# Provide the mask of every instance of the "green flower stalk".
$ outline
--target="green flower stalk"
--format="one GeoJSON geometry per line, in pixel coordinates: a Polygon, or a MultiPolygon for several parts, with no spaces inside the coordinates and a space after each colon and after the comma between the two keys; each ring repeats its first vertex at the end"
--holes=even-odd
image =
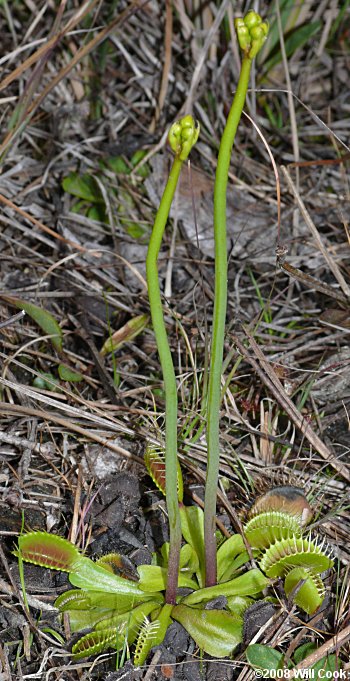
{"type": "Polygon", "coordinates": [[[176,593],[178,580],[179,558],[181,543],[181,527],[178,503],[177,476],[177,391],[176,378],[163,315],[163,309],[159,284],[157,263],[160,247],[183,162],[186,160],[199,135],[199,126],[191,116],[187,115],[171,127],[168,138],[171,147],[175,154],[174,160],[155,220],[146,258],[146,274],[151,315],[164,381],[165,397],[165,456],[166,478],[166,498],[169,522],[170,542],[169,564],[166,595],[166,603],[171,604],[176,604],[176,593]]]}
{"type": "Polygon", "coordinates": [[[267,36],[268,26],[255,11],[249,11],[246,16],[235,20],[235,26],[240,46],[244,54],[238,85],[220,144],[214,188],[214,227],[215,249],[215,291],[211,356],[208,393],[207,432],[207,476],[206,480],[204,522],[206,558],[206,586],[213,586],[216,582],[216,549],[215,526],[216,501],[219,466],[219,419],[221,396],[221,380],[227,300],[227,256],[226,233],[226,195],[231,154],[236,132],[241,116],[249,83],[251,65],[254,58],[262,46],[267,36]]]}

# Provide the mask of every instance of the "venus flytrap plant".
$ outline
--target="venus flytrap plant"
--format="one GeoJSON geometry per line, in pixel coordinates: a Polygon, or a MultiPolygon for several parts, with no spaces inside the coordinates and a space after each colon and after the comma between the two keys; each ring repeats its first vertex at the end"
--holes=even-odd
{"type": "MultiPolygon", "coordinates": [[[[177,594],[176,604],[165,603],[170,550],[169,544],[164,544],[159,555],[155,554],[151,565],[142,565],[132,572],[127,559],[117,554],[108,554],[95,562],[81,554],[79,550],[65,539],[43,532],[33,532],[19,536],[17,555],[24,561],[68,572],[70,582],[75,588],[59,596],[54,603],[60,612],[68,615],[72,633],[79,633],[91,628],[73,645],[72,652],[75,659],[97,654],[109,648],[117,652],[136,641],[134,663],[139,665],[143,664],[151,648],[162,642],[169,624],[174,620],[180,622],[204,652],[219,658],[232,654],[242,639],[243,618],[245,610],[277,579],[283,578],[286,595],[290,601],[309,614],[313,614],[323,602],[325,590],[321,574],[332,567],[333,563],[326,548],[304,531],[304,526],[311,518],[312,512],[301,490],[291,487],[276,488],[259,498],[252,507],[244,530],[260,568],[246,570],[249,559],[242,536],[236,533],[221,544],[217,553],[218,585],[204,587],[204,522],[202,509],[195,507],[186,507],[182,501],[181,472],[178,468],[178,494],[182,535],[185,542],[180,550],[178,586],[191,591],[186,595],[177,594]],[[207,609],[206,605],[218,596],[226,598],[227,605],[218,609],[207,609]]],[[[164,459],[156,450],[146,456],[147,468],[161,491],[165,494],[164,459]]]]}
{"type": "Polygon", "coordinates": [[[294,488],[277,488],[259,498],[251,510],[243,532],[260,567],[246,570],[249,557],[242,535],[236,534],[221,543],[217,551],[215,529],[216,497],[219,461],[219,417],[227,289],[226,223],[226,191],[231,152],[248,85],[251,63],[265,40],[268,27],[254,11],[235,21],[239,41],[244,54],[239,82],[220,147],[214,191],[215,269],[215,294],[211,362],[207,403],[207,432],[208,460],[204,514],[198,506],[184,506],[182,476],[177,455],[177,384],[164,320],[157,265],[163,235],[182,165],[198,137],[199,129],[190,115],[172,126],[168,137],[175,157],[154,224],[147,255],[146,272],[151,315],[165,385],[165,452],[149,445],[145,455],[145,464],[153,480],[166,497],[169,521],[170,542],[163,545],[159,555],[154,554],[152,565],[141,565],[133,572],[122,555],[110,554],[94,561],[82,555],[78,549],[65,539],[42,532],[33,532],[19,536],[17,555],[24,561],[67,572],[73,588],[58,597],[55,604],[62,614],[67,612],[73,634],[91,629],[74,644],[72,652],[76,659],[99,653],[109,648],[120,651],[136,641],[134,664],[143,665],[151,648],[162,642],[169,624],[174,620],[180,622],[204,652],[218,658],[231,655],[241,641],[244,611],[277,579],[283,578],[287,598],[311,615],[322,603],[325,591],[321,574],[334,565],[324,546],[305,533],[304,527],[312,516],[312,511],[301,490],[294,488]],[[218,609],[207,609],[205,605],[219,596],[226,596],[226,605],[218,609]],[[177,587],[186,588],[188,595],[181,595],[177,587]]]}
{"type": "Polygon", "coordinates": [[[213,319],[212,342],[209,379],[207,410],[207,475],[206,480],[204,522],[206,562],[206,585],[210,586],[216,584],[216,552],[215,521],[218,477],[219,471],[219,426],[221,395],[221,381],[227,301],[227,253],[226,230],[226,196],[231,153],[237,129],[241,116],[248,87],[252,61],[264,43],[268,32],[268,26],[255,11],[249,11],[244,18],[235,19],[235,26],[240,46],[244,54],[237,88],[220,144],[214,188],[214,227],[215,249],[215,293],[213,319]]]}

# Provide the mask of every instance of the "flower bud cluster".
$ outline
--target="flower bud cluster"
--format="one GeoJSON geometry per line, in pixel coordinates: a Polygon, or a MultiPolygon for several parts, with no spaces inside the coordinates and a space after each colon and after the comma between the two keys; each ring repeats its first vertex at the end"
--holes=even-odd
{"type": "Polygon", "coordinates": [[[192,148],[197,141],[200,130],[199,122],[198,124],[191,115],[187,115],[173,124],[170,129],[168,137],[169,144],[176,155],[181,161],[185,161],[187,158],[192,148]]]}
{"type": "Polygon", "coordinates": [[[261,18],[253,9],[246,14],[244,18],[239,18],[235,19],[235,27],[240,47],[245,54],[249,59],[253,59],[258,53],[266,39],[268,31],[268,23],[262,21],[261,18]]]}

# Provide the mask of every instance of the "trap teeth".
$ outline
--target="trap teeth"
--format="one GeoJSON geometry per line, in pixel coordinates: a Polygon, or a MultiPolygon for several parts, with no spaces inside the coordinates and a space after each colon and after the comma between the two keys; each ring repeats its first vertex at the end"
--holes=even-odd
{"type": "Polygon", "coordinates": [[[305,539],[294,536],[289,538],[278,541],[273,544],[265,551],[260,563],[261,570],[270,578],[283,577],[292,569],[296,567],[302,567],[309,570],[313,574],[319,574],[329,569],[333,566],[333,562],[325,552],[315,543],[311,541],[311,537],[305,539]]]}
{"type": "Polygon", "coordinates": [[[248,541],[253,548],[267,548],[278,540],[290,537],[294,535],[301,536],[301,531],[300,518],[280,511],[269,511],[255,516],[250,519],[244,528],[244,532],[248,541]]]}
{"type": "Polygon", "coordinates": [[[325,588],[322,579],[318,574],[314,574],[304,567],[298,567],[292,569],[285,578],[284,587],[287,597],[292,596],[294,603],[310,615],[314,613],[319,608],[323,601],[325,594],[325,588]]]}

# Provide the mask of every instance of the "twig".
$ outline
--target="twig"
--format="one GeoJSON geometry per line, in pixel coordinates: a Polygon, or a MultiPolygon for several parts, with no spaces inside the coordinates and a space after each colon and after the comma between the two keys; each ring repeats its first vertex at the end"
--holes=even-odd
{"type": "Polygon", "coordinates": [[[278,264],[286,273],[305,285],[309,286],[325,295],[334,299],[341,303],[345,304],[349,304],[349,299],[341,293],[331,287],[299,269],[294,267],[284,260],[283,254],[277,253],[277,260],[278,264]]]}
{"type": "Polygon", "coordinates": [[[25,416],[32,416],[54,423],[70,430],[98,443],[116,453],[132,460],[142,465],[145,465],[143,459],[131,453],[122,447],[111,442],[104,437],[102,437],[92,431],[88,431],[77,424],[59,416],[54,413],[20,405],[8,404],[1,401],[0,406],[1,414],[9,414],[25,416]]]}
{"type": "Polygon", "coordinates": [[[4,204],[13,210],[36,226],[42,231],[48,234],[58,240],[72,247],[77,250],[85,253],[89,250],[70,240],[65,238],[50,228],[45,225],[40,221],[35,218],[8,199],[1,194],[0,195],[0,203],[4,204]]]}
{"type": "Polygon", "coordinates": [[[323,243],[318,231],[312,220],[310,215],[294,183],[293,182],[287,167],[281,166],[282,171],[287,182],[289,189],[296,199],[306,224],[309,228],[312,235],[315,240],[318,247],[339,284],[343,292],[348,299],[350,296],[350,289],[348,285],[340,271],[338,266],[323,243]]]}
{"type": "Polygon", "coordinates": [[[0,329],[6,328],[25,316],[26,312],[23,310],[20,311],[6,320],[2,322],[0,322],[0,329]]]}
{"type": "Polygon", "coordinates": [[[187,112],[191,111],[193,107],[193,102],[194,92],[196,92],[200,81],[207,54],[213,42],[213,37],[218,30],[221,23],[227,10],[228,0],[223,0],[218,11],[214,21],[206,37],[204,45],[199,56],[195,70],[194,70],[190,86],[185,104],[183,108],[187,112]]]}
{"type": "Polygon", "coordinates": [[[258,345],[248,331],[244,329],[245,333],[249,340],[250,345],[254,353],[261,365],[252,357],[244,346],[237,337],[233,337],[239,350],[245,358],[253,367],[263,382],[269,389],[276,399],[280,406],[288,415],[297,427],[321,456],[325,460],[341,475],[350,483],[350,472],[345,465],[339,462],[305,420],[287,395],[282,384],[258,345]]]}
{"type": "Polygon", "coordinates": [[[333,650],[337,650],[350,639],[350,624],[342,631],[333,636],[330,640],[326,642],[308,656],[293,668],[294,669],[289,670],[288,678],[295,678],[297,670],[309,668],[333,650]]]}
{"type": "Polygon", "coordinates": [[[165,101],[169,80],[169,76],[171,65],[172,38],[173,32],[173,9],[171,0],[166,0],[165,7],[165,25],[164,48],[164,59],[162,77],[161,81],[158,101],[158,105],[155,118],[153,125],[154,127],[161,114],[165,101]]]}

